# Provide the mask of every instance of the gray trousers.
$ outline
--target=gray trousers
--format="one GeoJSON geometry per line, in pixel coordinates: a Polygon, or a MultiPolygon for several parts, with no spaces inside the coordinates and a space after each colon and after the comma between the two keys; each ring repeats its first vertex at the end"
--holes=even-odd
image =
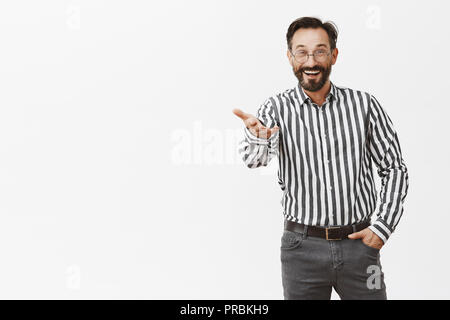
{"type": "Polygon", "coordinates": [[[281,253],[282,279],[283,291],[285,300],[313,300],[318,299],[329,301],[333,287],[341,299],[376,299],[383,300],[387,299],[384,281],[384,274],[381,269],[380,256],[380,250],[366,245],[359,239],[327,240],[322,238],[309,236],[295,232],[283,230],[280,249],[281,253]]]}

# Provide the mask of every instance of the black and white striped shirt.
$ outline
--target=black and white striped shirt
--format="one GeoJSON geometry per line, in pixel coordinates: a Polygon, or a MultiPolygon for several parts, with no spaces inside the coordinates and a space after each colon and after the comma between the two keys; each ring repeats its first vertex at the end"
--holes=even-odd
{"type": "Polygon", "coordinates": [[[349,225],[370,217],[375,213],[377,218],[369,228],[385,242],[395,229],[403,213],[403,205],[408,189],[408,171],[402,156],[398,137],[391,120],[374,96],[366,92],[335,86],[331,81],[331,88],[324,104],[320,106],[313,103],[300,85],[268,98],[259,108],[256,116],[265,127],[279,126],[280,130],[268,139],[255,137],[248,129],[244,127],[244,138],[239,145],[239,152],[248,168],[254,168],[267,165],[273,157],[278,156],[278,182],[283,192],[281,202],[285,219],[309,225],[328,226],[349,225]],[[377,192],[374,182],[371,161],[375,162],[381,181],[380,201],[377,207],[377,192]]]}

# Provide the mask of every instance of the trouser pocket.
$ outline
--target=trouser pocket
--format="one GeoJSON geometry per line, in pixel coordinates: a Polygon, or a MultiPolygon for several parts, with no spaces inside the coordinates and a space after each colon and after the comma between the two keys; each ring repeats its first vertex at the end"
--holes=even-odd
{"type": "Polygon", "coordinates": [[[301,246],[303,239],[302,234],[295,232],[287,230],[284,230],[281,239],[281,247],[279,247],[283,250],[292,250],[297,248],[301,246]]]}

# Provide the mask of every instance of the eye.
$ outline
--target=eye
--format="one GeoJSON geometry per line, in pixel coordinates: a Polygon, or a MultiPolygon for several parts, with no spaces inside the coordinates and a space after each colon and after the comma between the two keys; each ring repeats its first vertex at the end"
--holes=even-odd
{"type": "Polygon", "coordinates": [[[300,51],[296,51],[295,54],[296,55],[306,55],[306,51],[302,50],[298,50],[300,51]]]}
{"type": "Polygon", "coordinates": [[[326,51],[324,50],[319,50],[315,51],[315,54],[321,55],[325,55],[326,53],[326,51]]]}

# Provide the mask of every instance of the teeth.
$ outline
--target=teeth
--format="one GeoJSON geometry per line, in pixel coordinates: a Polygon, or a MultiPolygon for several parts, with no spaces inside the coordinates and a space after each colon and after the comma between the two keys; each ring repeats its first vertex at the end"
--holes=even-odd
{"type": "Polygon", "coordinates": [[[320,72],[318,71],[305,71],[306,74],[317,74],[320,72]]]}

